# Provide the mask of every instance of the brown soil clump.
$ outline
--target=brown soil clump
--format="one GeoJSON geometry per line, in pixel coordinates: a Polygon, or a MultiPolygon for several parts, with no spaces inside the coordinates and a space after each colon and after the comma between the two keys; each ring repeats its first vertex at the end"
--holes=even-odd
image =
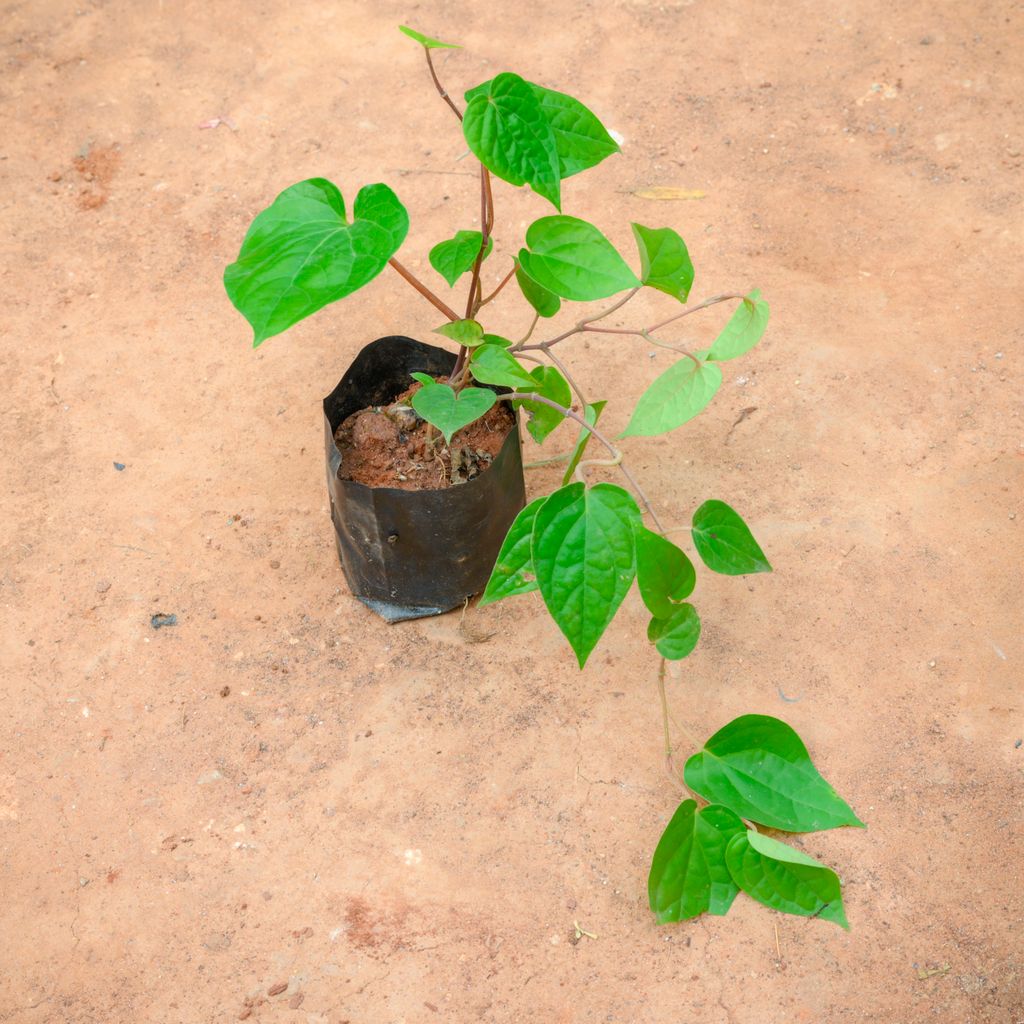
{"type": "MultiPolygon", "coordinates": [[[[481,418],[455,433],[450,446],[445,444],[443,436],[418,416],[411,407],[410,399],[421,386],[417,383],[399,395],[391,405],[367,408],[351,415],[338,426],[334,438],[342,456],[339,477],[373,487],[388,487],[406,490],[424,490],[441,489],[468,482],[487,470],[499,453],[516,419],[506,403],[498,402],[481,418]]],[[[443,384],[448,378],[437,378],[443,384]]]]}

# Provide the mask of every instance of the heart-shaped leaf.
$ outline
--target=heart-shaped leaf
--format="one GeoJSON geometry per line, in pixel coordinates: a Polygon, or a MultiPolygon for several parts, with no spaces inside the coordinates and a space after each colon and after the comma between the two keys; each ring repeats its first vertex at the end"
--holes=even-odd
{"type": "MultiPolygon", "coordinates": [[[[580,462],[593,435],[591,431],[581,427],[580,432],[563,476],[562,485],[567,485],[572,478],[576,469],[580,462]]],[[[591,426],[596,426],[597,422],[607,403],[607,400],[601,400],[584,406],[583,414],[585,422],[591,426]]]]}
{"type": "Polygon", "coordinates": [[[863,823],[816,769],[802,740],[789,725],[773,717],[747,714],[736,719],[712,736],[702,750],[686,762],[684,773],[686,785],[709,801],[725,804],[745,818],[766,826],[792,832],[809,832],[849,825],[863,827],[863,823]]]}
{"type": "Polygon", "coordinates": [[[661,291],[685,303],[694,279],[694,268],[684,241],[679,234],[670,228],[652,229],[633,222],[632,228],[641,259],[641,271],[640,278],[644,285],[661,291]]]}
{"type": "Polygon", "coordinates": [[[446,337],[467,348],[471,348],[484,344],[484,334],[482,326],[474,319],[465,319],[447,323],[435,329],[434,332],[446,337]]]}
{"type": "MultiPolygon", "coordinates": [[[[478,231],[467,231],[459,230],[453,238],[437,244],[429,252],[429,263],[446,280],[450,287],[454,287],[459,278],[473,267],[482,245],[482,233],[478,231]]],[[[483,259],[489,255],[493,247],[493,238],[489,236],[483,259]]]]}
{"type": "Polygon", "coordinates": [[[548,610],[573,649],[582,668],[629,590],[635,574],[633,527],[640,522],[640,513],[633,498],[619,486],[602,483],[588,489],[581,483],[574,483],[553,493],[538,512],[534,523],[532,553],[538,585],[548,610]]]}
{"type": "Polygon", "coordinates": [[[422,386],[412,397],[412,408],[425,420],[440,430],[448,444],[457,431],[483,416],[495,403],[497,397],[491,389],[464,388],[457,394],[447,385],[430,382],[422,386]]]}
{"type": "Polygon", "coordinates": [[[741,356],[753,348],[764,334],[769,318],[769,305],[760,298],[760,291],[754,290],[743,300],[709,350],[706,359],[711,360],[723,361],[741,356]]]}
{"type": "Polygon", "coordinates": [[[722,375],[719,366],[687,357],[675,363],[655,379],[638,401],[628,425],[622,436],[655,436],[676,429],[694,417],[707,406],[721,385],[722,375]]]}
{"type": "Polygon", "coordinates": [[[493,79],[486,93],[477,93],[468,102],[462,124],[467,144],[483,165],[498,177],[514,185],[529,184],[532,189],[560,209],[560,182],[558,154],[552,129],[532,87],[519,76],[511,73],[502,73],[493,79]]]}
{"type": "Polygon", "coordinates": [[[470,371],[475,380],[481,383],[514,388],[521,387],[532,388],[536,382],[528,370],[504,348],[497,345],[488,343],[481,346],[474,351],[470,365],[470,371]]]}
{"type": "Polygon", "coordinates": [[[732,508],[722,501],[711,500],[702,504],[693,515],[691,536],[698,553],[706,565],[715,572],[726,575],[741,575],[772,571],[767,559],[744,521],[732,508]]]}
{"type": "Polygon", "coordinates": [[[695,800],[685,800],[678,808],[659,841],[653,857],[648,882],[649,904],[659,924],[689,919],[707,911],[715,915],[726,915],[739,890],[726,865],[725,852],[730,839],[747,831],[735,812],[719,805],[711,805],[698,810],[695,800]]]}
{"type": "Polygon", "coordinates": [[[268,208],[257,215],[246,235],[237,261],[226,268],[223,281],[230,300],[254,328],[254,348],[329,303],[347,296],[377,276],[403,242],[408,229],[408,214],[391,189],[382,184],[368,185],[359,191],[354,206],[354,223],[347,224],[342,194],[331,182],[318,178],[301,182],[283,191],[268,208]]]}
{"type": "Polygon", "coordinates": [[[517,262],[516,271],[516,279],[521,291],[524,296],[540,317],[547,318],[555,316],[560,309],[561,301],[558,297],[538,284],[525,274],[521,266],[517,262]]]}
{"type": "Polygon", "coordinates": [[[842,899],[840,881],[836,873],[805,854],[776,840],[753,831],[733,835],[725,849],[725,860],[734,882],[751,897],[769,907],[786,913],[829,920],[849,930],[842,899]]]}
{"type": "Polygon", "coordinates": [[[663,536],[642,527],[637,532],[636,543],[638,588],[645,605],[655,618],[668,618],[678,609],[678,604],[692,593],[696,582],[696,574],[692,562],[684,552],[663,536]]]}
{"type": "Polygon", "coordinates": [[[446,43],[424,35],[413,29],[407,26],[399,26],[399,30],[407,36],[420,43],[427,49],[438,48],[462,48],[459,44],[446,43]]]}
{"type": "Polygon", "coordinates": [[[590,223],[575,217],[560,215],[541,218],[531,224],[526,233],[527,248],[520,250],[519,263],[524,273],[543,288],[561,297],[578,301],[589,301],[607,297],[627,289],[640,286],[640,281],[604,235],[590,223]]]}
{"type": "MultiPolygon", "coordinates": [[[[535,383],[527,389],[521,388],[516,390],[527,390],[539,394],[565,408],[571,407],[572,401],[571,389],[565,378],[555,367],[539,366],[531,371],[530,375],[535,383]]],[[[525,400],[514,404],[525,409],[528,414],[527,429],[537,443],[541,444],[546,438],[565,418],[563,413],[543,403],[531,400],[525,400]]]]}
{"type": "Polygon", "coordinates": [[[653,643],[660,654],[668,660],[680,660],[688,656],[695,648],[699,640],[701,625],[699,617],[694,607],[687,602],[675,608],[666,618],[654,617],[648,625],[648,639],[653,643]]]}
{"type": "Polygon", "coordinates": [[[537,590],[532,558],[532,537],[536,514],[547,499],[545,495],[528,504],[516,517],[505,538],[483,595],[477,603],[482,606],[512,596],[537,590]]]}

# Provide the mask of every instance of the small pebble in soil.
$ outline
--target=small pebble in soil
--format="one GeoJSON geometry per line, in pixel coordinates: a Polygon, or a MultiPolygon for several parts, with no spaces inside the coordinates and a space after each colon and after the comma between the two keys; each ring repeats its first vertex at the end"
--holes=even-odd
{"type": "Polygon", "coordinates": [[[276,983],[269,987],[267,991],[268,996],[275,996],[285,992],[288,986],[288,981],[276,983]]]}
{"type": "Polygon", "coordinates": [[[219,692],[221,697],[224,698],[229,696],[231,691],[229,686],[224,685],[219,692]]]}
{"type": "Polygon", "coordinates": [[[153,629],[157,630],[164,627],[177,626],[177,617],[175,613],[167,614],[159,612],[151,616],[150,623],[153,629]]]}
{"type": "Polygon", "coordinates": [[[125,470],[126,464],[121,463],[114,461],[113,465],[116,471],[120,472],[125,470]]]}
{"type": "Polygon", "coordinates": [[[1015,749],[1019,749],[1024,743],[1024,739],[1018,738],[1014,745],[1015,749]]]}
{"type": "Polygon", "coordinates": [[[96,592],[102,594],[108,592],[111,587],[111,582],[107,580],[100,580],[96,582],[95,587],[96,592]]]}

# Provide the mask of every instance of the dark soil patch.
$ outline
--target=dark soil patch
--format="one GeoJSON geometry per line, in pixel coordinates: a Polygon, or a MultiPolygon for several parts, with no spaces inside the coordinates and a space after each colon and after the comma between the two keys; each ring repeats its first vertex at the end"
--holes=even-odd
{"type": "Polygon", "coordinates": [[[338,426],[334,437],[342,456],[339,477],[373,487],[388,487],[406,490],[442,489],[467,482],[488,469],[499,453],[509,432],[515,425],[514,415],[505,402],[497,402],[483,417],[454,434],[450,446],[445,444],[443,436],[416,415],[410,404],[411,397],[421,386],[417,383],[398,396],[391,405],[367,408],[351,415],[338,426]]]}

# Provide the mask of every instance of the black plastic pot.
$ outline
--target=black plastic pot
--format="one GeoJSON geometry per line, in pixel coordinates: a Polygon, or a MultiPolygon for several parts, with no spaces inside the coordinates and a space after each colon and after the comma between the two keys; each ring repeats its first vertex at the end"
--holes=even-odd
{"type": "Polygon", "coordinates": [[[385,487],[374,488],[338,477],[342,457],[333,437],[337,428],[348,416],[364,408],[389,404],[410,385],[411,372],[424,372],[434,376],[450,374],[456,360],[452,352],[397,335],[376,340],[363,348],[335,389],[323,401],[328,490],[339,558],[353,595],[389,622],[440,614],[457,607],[485,586],[509,526],[526,503],[518,422],[490,467],[469,482],[444,489],[410,491],[385,487]]]}

